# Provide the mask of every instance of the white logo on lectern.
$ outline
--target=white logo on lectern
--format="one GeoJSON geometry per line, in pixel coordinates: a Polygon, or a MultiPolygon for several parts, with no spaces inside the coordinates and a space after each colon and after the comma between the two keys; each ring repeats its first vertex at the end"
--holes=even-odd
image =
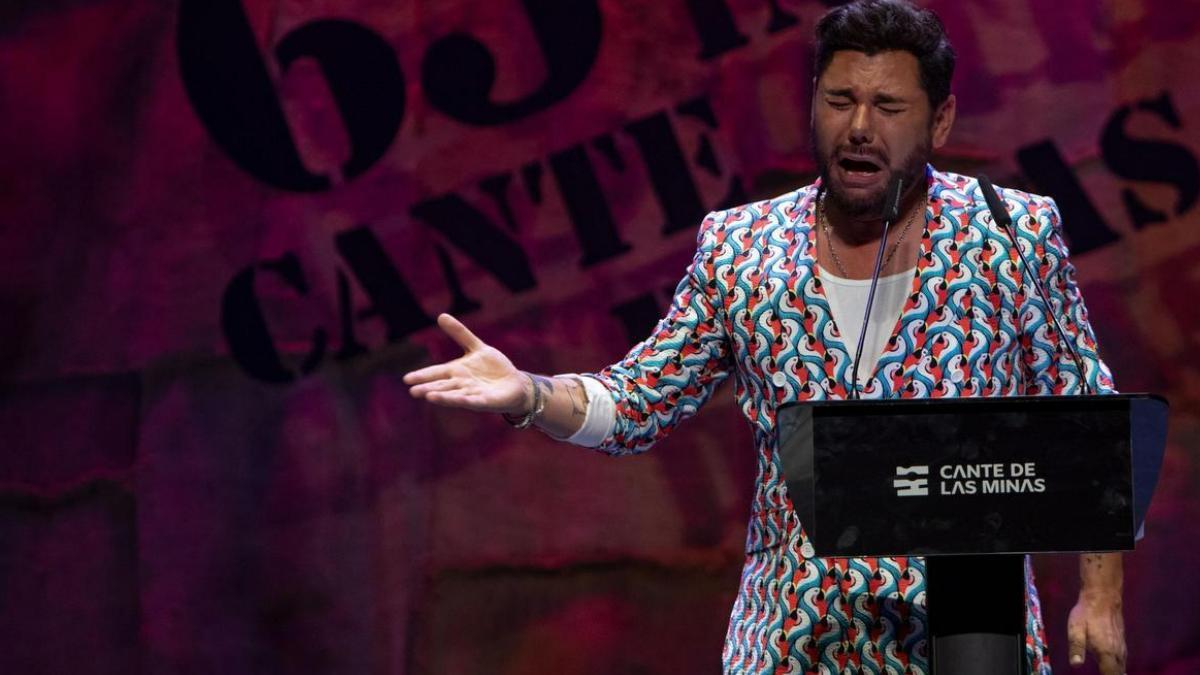
{"type": "Polygon", "coordinates": [[[897,490],[897,496],[901,497],[912,496],[925,496],[929,495],[928,484],[928,478],[902,478],[906,476],[929,476],[929,465],[909,467],[901,466],[896,466],[896,477],[893,481],[893,485],[897,490]]]}
{"type": "MultiPolygon", "coordinates": [[[[1037,462],[1018,461],[1005,463],[999,462],[938,465],[936,474],[938,478],[936,493],[941,496],[1015,494],[1028,494],[1045,493],[1048,488],[1048,479],[1040,476],[1037,462]]],[[[897,466],[893,483],[898,497],[926,496],[930,494],[930,481],[931,467],[927,465],[897,466]]]]}

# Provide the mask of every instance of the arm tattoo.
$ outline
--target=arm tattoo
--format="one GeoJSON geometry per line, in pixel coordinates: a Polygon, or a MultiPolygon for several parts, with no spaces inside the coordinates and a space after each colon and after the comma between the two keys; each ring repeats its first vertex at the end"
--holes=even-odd
{"type": "Polygon", "coordinates": [[[544,399],[548,401],[554,392],[554,384],[552,379],[541,375],[531,375],[534,385],[539,388],[542,392],[544,399]]]}
{"type": "Polygon", "coordinates": [[[572,405],[572,415],[578,417],[586,417],[588,405],[586,390],[580,381],[575,378],[571,378],[568,382],[567,389],[572,405]]]}
{"type": "Polygon", "coordinates": [[[569,400],[571,404],[571,413],[573,417],[586,417],[588,403],[586,390],[577,376],[556,376],[550,380],[555,384],[560,384],[566,391],[569,400]]]}

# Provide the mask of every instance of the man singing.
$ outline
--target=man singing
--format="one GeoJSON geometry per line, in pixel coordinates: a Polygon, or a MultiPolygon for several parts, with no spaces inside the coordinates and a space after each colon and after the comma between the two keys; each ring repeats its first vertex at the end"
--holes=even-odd
{"type": "MultiPolygon", "coordinates": [[[[798,401],[847,398],[856,388],[863,399],[1075,393],[1084,379],[1096,392],[1113,391],[1111,376],[1100,358],[1063,240],[1058,210],[1052,199],[1012,190],[1000,191],[1054,308],[1047,307],[1022,269],[1013,240],[992,222],[975,178],[937,171],[928,164],[933,150],[945,145],[955,119],[956,102],[949,90],[956,58],[937,15],[899,0],[861,0],[830,10],[817,25],[812,113],[813,151],[821,174],[816,183],[772,199],[709,214],[699,229],[697,250],[666,317],[623,360],[595,374],[548,377],[525,373],[449,315],[439,317],[439,326],[465,349],[463,357],[405,375],[413,395],[436,404],[501,413],[518,428],[537,426],[550,435],[617,455],[645,450],[701,407],[721,382],[734,374],[736,400],[754,432],[758,470],[739,593],[731,614],[723,655],[725,673],[928,672],[924,561],[920,558],[817,558],[789,499],[777,450],[775,419],[780,406],[798,401]],[[884,244],[883,264],[856,382],[852,381],[854,353],[877,249],[884,244]],[[889,181],[904,179],[900,215],[882,243],[882,206],[889,181]],[[1078,366],[1055,332],[1051,311],[1058,312],[1081,360],[1078,366]]],[[[1080,664],[1089,649],[1106,675],[1124,672],[1120,553],[1081,556],[1082,592],[1069,620],[1071,662],[1080,664]]],[[[1036,587],[1027,563],[1026,655],[1031,672],[1050,672],[1036,587]]]]}

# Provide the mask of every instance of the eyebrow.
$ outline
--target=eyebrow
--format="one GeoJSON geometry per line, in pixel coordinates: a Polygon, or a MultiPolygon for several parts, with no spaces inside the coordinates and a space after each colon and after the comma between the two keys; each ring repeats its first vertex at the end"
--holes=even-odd
{"type": "MultiPolygon", "coordinates": [[[[880,103],[887,104],[891,103],[896,104],[908,103],[908,100],[902,97],[884,93],[878,93],[873,98],[873,102],[878,104],[880,103]]],[[[839,88],[835,89],[827,89],[824,91],[825,95],[835,97],[854,98],[853,90],[849,88],[839,88]]]]}

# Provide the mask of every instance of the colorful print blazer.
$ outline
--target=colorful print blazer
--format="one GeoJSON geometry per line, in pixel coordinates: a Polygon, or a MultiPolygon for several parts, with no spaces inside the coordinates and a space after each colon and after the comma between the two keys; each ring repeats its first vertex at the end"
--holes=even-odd
{"type": "MultiPolygon", "coordinates": [[[[635,346],[624,359],[596,375],[611,392],[617,409],[616,428],[600,449],[616,455],[643,451],[700,408],[722,381],[733,374],[737,402],[753,429],[758,468],[739,594],[732,611],[723,654],[726,673],[794,673],[815,672],[926,673],[928,666],[922,558],[829,559],[816,557],[788,497],[777,449],[774,418],[780,405],[797,401],[847,398],[853,358],[830,312],[816,265],[815,199],[819,183],[773,199],[708,214],[698,235],[698,249],[670,309],[647,340],[635,346]]],[[[926,222],[911,290],[890,339],[861,395],[868,399],[929,397],[1073,394],[1083,377],[1098,392],[1113,391],[1111,375],[1100,359],[1063,239],[1059,213],[1053,200],[1014,190],[1001,190],[1018,231],[1021,248],[1028,254],[1084,365],[1082,374],[1060,341],[1040,295],[1024,273],[1010,237],[993,223],[975,179],[929,169],[926,222]]],[[[1048,672],[1040,608],[1027,564],[1027,655],[1034,672],[1048,672]]]]}

